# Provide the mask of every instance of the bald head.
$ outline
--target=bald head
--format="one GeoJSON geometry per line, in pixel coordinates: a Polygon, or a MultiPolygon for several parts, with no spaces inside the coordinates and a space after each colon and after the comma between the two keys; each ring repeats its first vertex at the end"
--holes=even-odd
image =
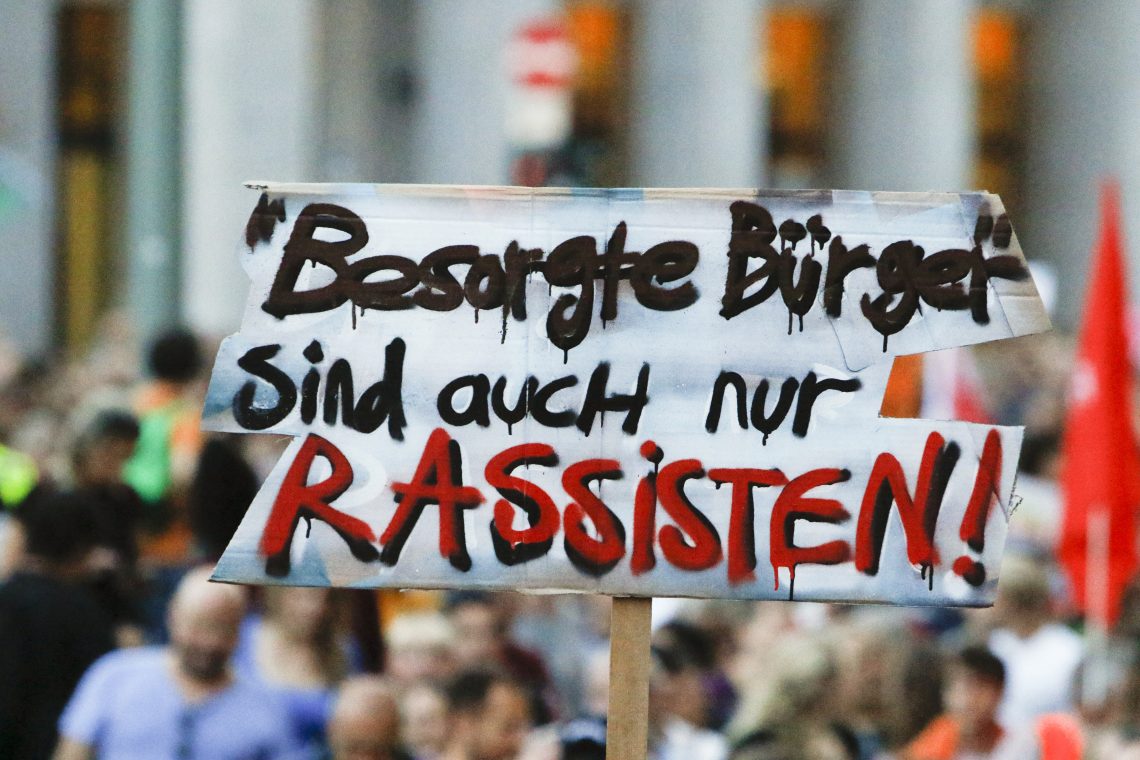
{"type": "Polygon", "coordinates": [[[392,760],[400,756],[399,713],[395,693],[385,680],[376,676],[358,676],[346,680],[342,685],[328,723],[328,739],[334,760],[392,760]]]}
{"type": "Polygon", "coordinates": [[[239,586],[209,582],[213,571],[208,566],[202,566],[188,571],[181,580],[171,600],[170,608],[172,616],[187,615],[191,616],[203,614],[224,613],[236,614],[240,618],[244,613],[246,605],[244,590],[239,586]]]}
{"type": "Polygon", "coordinates": [[[171,645],[183,676],[206,685],[225,678],[230,657],[237,642],[239,627],[246,608],[244,589],[237,586],[211,583],[209,579],[211,571],[207,568],[197,568],[186,574],[174,594],[169,609],[169,622],[171,645]]]}

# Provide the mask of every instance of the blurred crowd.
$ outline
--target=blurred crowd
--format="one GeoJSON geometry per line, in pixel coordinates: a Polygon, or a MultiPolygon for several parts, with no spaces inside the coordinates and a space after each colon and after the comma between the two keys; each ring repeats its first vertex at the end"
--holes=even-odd
{"type": "MultiPolygon", "coordinates": [[[[207,582],[209,573],[285,442],[277,437],[204,434],[198,425],[211,346],[184,330],[161,335],[139,360],[127,325],[110,321],[89,354],[39,363],[0,358],[0,758],[383,758],[387,760],[585,760],[605,757],[610,601],[605,597],[238,587],[207,582]]],[[[1120,621],[1104,640],[1089,636],[1053,560],[1059,511],[1056,477],[1067,347],[1059,337],[1012,340],[991,357],[978,353],[996,422],[1028,425],[1016,513],[994,608],[980,611],[661,599],[655,606],[650,685],[650,757],[656,760],[951,760],[955,758],[1140,758],[1140,593],[1128,594],[1120,621]]]]}

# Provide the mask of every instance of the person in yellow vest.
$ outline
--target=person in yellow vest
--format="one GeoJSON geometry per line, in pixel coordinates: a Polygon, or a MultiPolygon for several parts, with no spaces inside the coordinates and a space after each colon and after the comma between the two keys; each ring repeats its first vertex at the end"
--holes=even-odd
{"type": "Polygon", "coordinates": [[[22,557],[24,546],[24,536],[21,527],[16,520],[11,517],[32,492],[39,482],[39,472],[32,458],[21,452],[0,444],[0,579],[7,577],[22,557]]]}
{"type": "Polygon", "coordinates": [[[31,457],[16,450],[0,444],[0,507],[9,512],[24,501],[38,483],[39,471],[31,457]]]}

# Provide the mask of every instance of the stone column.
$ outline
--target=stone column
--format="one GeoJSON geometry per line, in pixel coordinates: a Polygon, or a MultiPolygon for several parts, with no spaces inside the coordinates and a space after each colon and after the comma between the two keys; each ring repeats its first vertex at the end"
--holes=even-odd
{"type": "Polygon", "coordinates": [[[418,183],[503,184],[509,180],[510,151],[505,128],[507,82],[505,49],[513,33],[529,20],[558,13],[561,5],[555,0],[520,0],[516,2],[491,4],[481,0],[422,0],[416,4],[416,65],[414,73],[417,100],[413,146],[413,177],[418,183]]]}
{"type": "Polygon", "coordinates": [[[314,178],[318,138],[315,114],[320,80],[318,47],[322,4],[316,0],[189,0],[184,7],[184,219],[183,292],[184,316],[191,326],[210,334],[223,335],[238,329],[249,283],[239,264],[237,249],[257,195],[241,186],[245,180],[305,181],[314,178]]]}
{"type": "Polygon", "coordinates": [[[10,0],[4,4],[0,24],[0,248],[4,271],[0,279],[0,338],[12,341],[18,352],[28,355],[48,350],[52,343],[54,288],[54,238],[56,225],[54,195],[56,146],[55,99],[55,48],[55,4],[38,0],[10,0]]]}
{"type": "Polygon", "coordinates": [[[1028,63],[1029,89],[1025,114],[1026,153],[1025,214],[1017,229],[1027,256],[1046,259],[1056,268],[1058,287],[1057,319],[1059,326],[1074,329],[1079,325],[1086,294],[1084,287],[1099,229],[1098,189],[1101,179],[1114,177],[1120,182],[1125,251],[1130,265],[1131,292],[1136,293],[1140,283],[1140,99],[1136,96],[1140,89],[1140,38],[1134,33],[1140,23],[1140,3],[1087,3],[1071,0],[1060,0],[1028,6],[1028,63]]]}
{"type": "Polygon", "coordinates": [[[126,155],[127,259],[126,304],[140,340],[145,342],[157,332],[179,321],[182,298],[179,266],[181,201],[180,119],[181,115],[181,12],[178,0],[156,0],[128,5],[128,87],[126,155]]]}
{"type": "Polygon", "coordinates": [[[643,0],[634,7],[633,101],[627,118],[631,130],[632,184],[642,186],[756,187],[764,185],[767,119],[760,88],[762,23],[762,3],[758,0],[720,0],[703,4],[689,0],[643,0]]]}
{"type": "Polygon", "coordinates": [[[412,182],[412,138],[414,131],[414,82],[415,0],[337,0],[322,4],[322,33],[320,41],[320,66],[322,82],[318,96],[319,165],[315,179],[323,181],[412,182]]]}
{"type": "Polygon", "coordinates": [[[835,187],[872,190],[958,191],[972,189],[975,138],[974,88],[970,56],[973,1],[969,0],[850,0],[839,7],[836,19],[838,53],[835,65],[834,102],[830,147],[832,173],[835,187]]]}

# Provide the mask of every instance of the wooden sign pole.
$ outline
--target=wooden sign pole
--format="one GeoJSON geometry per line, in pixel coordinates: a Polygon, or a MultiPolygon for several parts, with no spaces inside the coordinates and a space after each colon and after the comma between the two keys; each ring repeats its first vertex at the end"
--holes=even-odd
{"type": "Polygon", "coordinates": [[[607,760],[644,760],[647,755],[648,729],[648,697],[650,664],[651,598],[627,597],[614,597],[611,619],[609,698],[607,724],[607,760]]]}

